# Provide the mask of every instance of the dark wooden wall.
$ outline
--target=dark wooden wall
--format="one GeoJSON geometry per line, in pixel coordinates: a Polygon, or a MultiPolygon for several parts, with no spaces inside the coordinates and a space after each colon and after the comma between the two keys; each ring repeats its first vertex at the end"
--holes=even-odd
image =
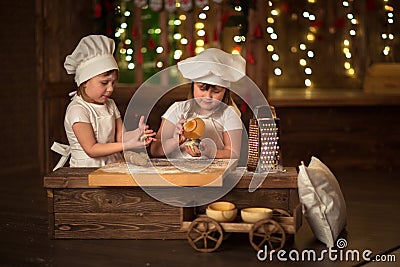
{"type": "Polygon", "coordinates": [[[334,169],[392,170],[400,169],[400,160],[398,156],[400,149],[400,105],[352,106],[345,106],[283,107],[277,109],[278,115],[281,119],[282,145],[283,163],[288,166],[298,166],[303,160],[307,165],[312,155],[318,157],[326,164],[334,169]]]}
{"type": "Polygon", "coordinates": [[[0,1],[0,24],[1,22],[0,33],[1,39],[0,46],[1,82],[0,97],[2,102],[1,107],[0,145],[2,154],[0,158],[0,170],[5,173],[12,173],[20,171],[32,170],[37,168],[39,162],[38,153],[38,97],[36,69],[35,12],[35,0],[29,0],[27,1],[0,1]]]}

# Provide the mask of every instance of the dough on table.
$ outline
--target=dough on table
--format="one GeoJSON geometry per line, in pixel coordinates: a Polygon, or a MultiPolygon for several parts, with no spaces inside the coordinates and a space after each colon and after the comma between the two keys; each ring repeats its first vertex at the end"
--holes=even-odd
{"type": "Polygon", "coordinates": [[[142,152],[127,151],[125,152],[124,153],[124,157],[127,163],[129,163],[140,166],[144,166],[148,165],[148,157],[146,153],[142,152]]]}

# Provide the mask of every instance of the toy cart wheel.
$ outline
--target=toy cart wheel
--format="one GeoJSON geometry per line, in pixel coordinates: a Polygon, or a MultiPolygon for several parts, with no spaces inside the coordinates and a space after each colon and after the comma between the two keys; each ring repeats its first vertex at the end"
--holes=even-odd
{"type": "Polygon", "coordinates": [[[223,236],[223,232],[222,228],[219,223],[212,219],[208,218],[196,218],[190,225],[188,230],[187,237],[190,245],[196,250],[200,252],[213,252],[219,247],[222,242],[223,236]]]}
{"type": "Polygon", "coordinates": [[[250,242],[253,248],[257,251],[264,249],[264,245],[267,245],[268,253],[272,250],[278,251],[284,246],[286,239],[286,235],[284,229],[280,225],[280,224],[275,221],[270,219],[265,219],[267,220],[262,220],[255,223],[252,227],[250,231],[249,236],[250,242]]]}
{"type": "Polygon", "coordinates": [[[291,217],[290,213],[285,210],[281,209],[273,209],[273,216],[282,217],[291,217]]]}

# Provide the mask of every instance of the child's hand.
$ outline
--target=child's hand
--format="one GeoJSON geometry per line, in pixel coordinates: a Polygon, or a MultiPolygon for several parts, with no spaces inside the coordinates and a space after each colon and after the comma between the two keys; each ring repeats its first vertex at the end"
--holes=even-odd
{"type": "Polygon", "coordinates": [[[141,116],[139,121],[138,128],[141,132],[141,136],[140,136],[139,140],[143,142],[144,141],[145,146],[147,146],[153,141],[157,139],[153,138],[156,134],[152,129],[149,129],[149,126],[144,124],[144,116],[141,116]]]}
{"type": "Polygon", "coordinates": [[[183,145],[185,145],[185,149],[187,153],[193,157],[197,157],[201,156],[201,152],[199,147],[199,143],[192,140],[190,140],[183,145]]]}
{"type": "Polygon", "coordinates": [[[183,114],[182,113],[180,119],[176,125],[173,137],[176,140],[178,140],[178,144],[180,145],[186,141],[186,139],[183,135],[183,130],[184,132],[183,126],[186,121],[183,114]]]}
{"type": "Polygon", "coordinates": [[[149,145],[149,144],[156,139],[152,138],[157,134],[151,129],[149,129],[149,126],[144,124],[144,116],[141,116],[138,126],[138,128],[132,131],[128,131],[124,133],[123,137],[124,143],[124,149],[135,149],[142,148],[149,145]]]}
{"type": "Polygon", "coordinates": [[[209,158],[210,159],[215,159],[216,155],[217,149],[215,142],[211,139],[210,138],[206,138],[202,140],[199,145],[199,151],[201,152],[201,156],[205,156],[209,158]]]}
{"type": "Polygon", "coordinates": [[[192,143],[189,142],[185,143],[185,148],[187,153],[194,157],[206,156],[210,159],[215,159],[217,149],[215,144],[214,141],[209,138],[204,138],[197,146],[194,142],[192,143]]]}

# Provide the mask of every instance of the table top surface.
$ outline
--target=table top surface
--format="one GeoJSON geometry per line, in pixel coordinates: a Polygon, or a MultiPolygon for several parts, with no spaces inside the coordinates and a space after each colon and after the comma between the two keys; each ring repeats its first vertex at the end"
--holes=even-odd
{"type": "MultiPolygon", "coordinates": [[[[227,172],[224,177],[224,182],[232,182],[237,183],[235,187],[238,188],[247,188],[251,185],[259,185],[259,188],[297,188],[297,171],[295,167],[284,167],[282,172],[260,173],[248,172],[245,167],[237,167],[227,172]]],[[[90,185],[88,177],[92,173],[96,172],[99,168],[76,168],[64,167],[49,173],[44,176],[44,188],[92,188],[97,186],[90,185]]],[[[109,186],[133,186],[128,184],[113,184],[109,186]]],[[[122,174],[115,173],[115,179],[122,174]]],[[[112,174],[109,179],[113,179],[112,174]]]]}

